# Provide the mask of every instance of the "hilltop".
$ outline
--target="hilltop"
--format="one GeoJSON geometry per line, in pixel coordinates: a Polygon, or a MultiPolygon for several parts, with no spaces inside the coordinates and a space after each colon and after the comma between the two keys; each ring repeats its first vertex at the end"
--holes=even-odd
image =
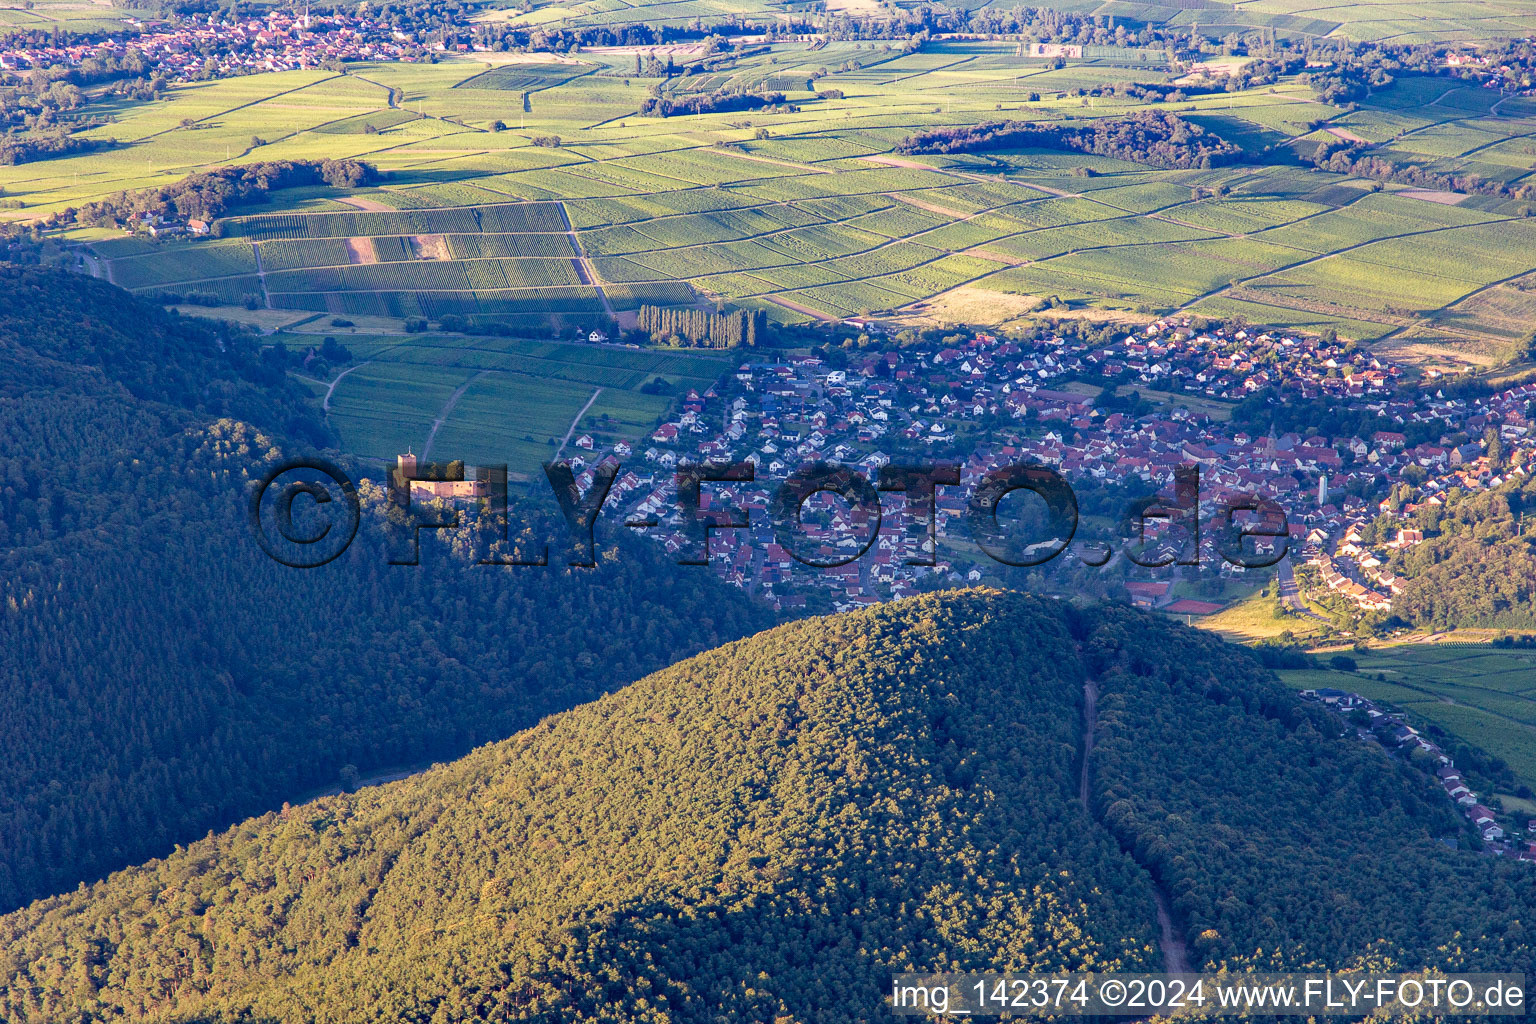
{"type": "Polygon", "coordinates": [[[1515,969],[1533,962],[1518,919],[1536,895],[1525,867],[1448,849],[1435,838],[1456,831],[1454,815],[1421,776],[1336,734],[1327,716],[1303,708],[1246,654],[1201,634],[1115,609],[1081,611],[1019,595],[967,590],[786,625],[695,657],[418,777],[267,814],[156,861],[0,919],[0,1014],[12,1021],[177,1020],[861,1020],[874,1013],[893,969],[1157,969],[1164,961],[1153,924],[1157,890],[1169,894],[1175,930],[1195,967],[1392,964],[1515,969]],[[1085,683],[1099,688],[1086,806],[1080,799],[1085,683]]]}

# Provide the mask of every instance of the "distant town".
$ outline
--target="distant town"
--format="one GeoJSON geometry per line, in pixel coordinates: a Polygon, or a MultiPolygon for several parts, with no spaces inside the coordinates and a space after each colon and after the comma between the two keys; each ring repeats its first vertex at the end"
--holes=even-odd
{"type": "Polygon", "coordinates": [[[428,48],[418,45],[412,33],[395,30],[385,22],[340,10],[311,15],[307,11],[275,10],[262,17],[236,18],[225,12],[192,16],[174,23],[125,20],[128,31],[97,41],[0,48],[0,70],[19,71],[60,66],[77,67],[94,58],[123,58],[135,53],[167,81],[176,82],[261,72],[325,67],[338,61],[411,61],[424,59],[428,48]]]}

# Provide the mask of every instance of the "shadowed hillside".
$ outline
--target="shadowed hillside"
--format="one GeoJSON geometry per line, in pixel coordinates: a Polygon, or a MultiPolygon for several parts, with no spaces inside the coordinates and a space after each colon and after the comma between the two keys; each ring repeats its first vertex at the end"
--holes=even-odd
{"type": "MultiPolygon", "coordinates": [[[[388,565],[372,517],[348,554],[319,570],[298,570],[274,563],[255,545],[246,516],[248,489],[270,464],[326,437],[311,402],[257,352],[257,338],[175,316],[88,277],[0,265],[0,547],[0,886],[0,909],[65,890],[337,781],[344,766],[372,770],[453,757],[696,651],[764,627],[771,619],[738,591],[669,564],[654,547],[621,538],[595,570],[477,568],[450,556],[414,568],[388,565]]],[[[429,535],[422,546],[429,555],[449,547],[429,535]]]]}

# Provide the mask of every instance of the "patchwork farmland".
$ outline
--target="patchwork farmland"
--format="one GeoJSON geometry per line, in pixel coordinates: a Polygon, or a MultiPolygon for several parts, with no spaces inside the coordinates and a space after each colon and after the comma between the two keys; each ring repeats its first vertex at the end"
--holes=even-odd
{"type": "Polygon", "coordinates": [[[1064,122],[1127,114],[1145,104],[1129,95],[1078,96],[1086,82],[1169,80],[1174,73],[1161,52],[1065,61],[1023,56],[1013,44],[940,42],[914,54],[859,43],[785,44],[732,62],[716,78],[783,89],[787,105],[774,110],[641,118],[648,88],[683,97],[703,87],[701,74],[656,82],[631,78],[633,55],[594,53],[552,63],[458,59],[431,66],[357,65],[341,76],[290,73],[217,83],[126,110],[121,125],[143,122],[148,175],[92,154],[52,162],[52,179],[21,179],[17,169],[0,170],[6,192],[45,209],[99,194],[190,169],[154,154],[185,143],[173,115],[186,112],[220,138],[262,118],[268,105],[289,133],[242,154],[251,160],[327,154],[366,158],[384,174],[380,185],[340,198],[314,191],[276,196],[272,212],[246,212],[220,221],[217,240],[156,244],[84,233],[111,279],[133,290],[281,310],[435,320],[449,314],[523,330],[627,321],[641,304],[747,307],[785,324],[870,316],[898,323],[942,322],[963,307],[965,320],[1003,326],[1046,304],[1145,315],[1185,309],[1384,343],[1393,353],[1490,364],[1534,326],[1526,290],[1536,284],[1536,227],[1524,203],[1481,195],[1447,194],[1308,169],[1294,159],[1325,139],[1360,138],[1381,158],[1516,184],[1531,173],[1536,104],[1444,80],[1405,77],[1353,110],[1317,102],[1302,82],[1188,98],[1180,115],[1256,151],[1235,166],[1170,172],[1105,157],[1023,150],[973,155],[893,156],[912,131],[1003,117],[1064,122]],[[367,131],[337,130],[379,116],[367,131]]]}
{"type": "Polygon", "coordinates": [[[1171,171],[1103,156],[1024,149],[935,156],[896,152],[912,133],[1007,118],[1078,126],[1148,108],[1141,87],[1203,80],[1161,49],[1089,47],[1071,56],[1035,57],[1013,41],[932,40],[913,53],[889,44],[801,39],[760,46],[667,79],[639,75],[647,54],[630,47],[568,54],[447,56],[434,64],[349,63],[343,71],[292,71],[171,87],[160,100],[119,102],[107,127],[122,147],[0,169],[0,187],[21,215],[41,216],[229,162],[357,157],[380,172],[371,187],[288,189],[218,220],[209,238],[160,240],[90,227],[70,231],[85,268],[134,291],[273,328],[301,322],[290,350],[338,332],[357,362],[314,384],[349,449],[384,460],[406,445],[535,471],[569,432],[640,437],[680,389],[706,386],[728,362],[612,349],[653,365],[608,366],[604,349],[563,344],[560,359],[541,363],[504,335],[566,339],[632,325],[640,305],[752,310],[781,325],[873,318],[892,330],[963,322],[1008,330],[1060,313],[1134,320],[1183,310],[1362,340],[1400,359],[1492,366],[1516,351],[1536,325],[1536,222],[1527,203],[1492,195],[1441,191],[1316,170],[1303,159],[1321,143],[1353,140],[1379,160],[1519,187],[1536,166],[1536,101],[1437,76],[1406,74],[1351,106],[1323,103],[1300,74],[1241,91],[1199,91],[1162,106],[1245,150],[1232,165],[1171,171]],[[721,87],[781,91],[785,101],[762,109],[642,117],[646,100],[706,97],[721,87]],[[494,333],[420,332],[449,320],[494,333]],[[641,391],[657,375],[668,383],[666,396],[641,391]]]}

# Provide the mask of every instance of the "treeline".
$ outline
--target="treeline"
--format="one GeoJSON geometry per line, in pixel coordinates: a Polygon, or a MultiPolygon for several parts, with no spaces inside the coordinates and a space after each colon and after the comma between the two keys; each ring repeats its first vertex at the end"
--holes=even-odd
{"type": "Polygon", "coordinates": [[[212,221],[237,205],[259,199],[272,190],[323,184],[346,190],[366,184],[375,177],[371,165],[351,159],[321,161],[268,161],[195,173],[175,183],[150,189],[121,192],[99,201],[86,204],[75,213],[75,221],[85,225],[123,227],[148,215],[212,221]]]}
{"type": "Polygon", "coordinates": [[[1453,493],[1445,506],[1421,505],[1409,518],[1408,526],[1424,530],[1425,542],[1394,553],[1387,564],[1409,581],[1394,603],[1392,612],[1411,624],[1438,627],[1530,627],[1536,624],[1536,539],[1526,521],[1536,510],[1536,482],[1525,476],[1522,483],[1512,484],[1496,491],[1468,494],[1453,493]]]}
{"type": "MultiPolygon", "coordinates": [[[[749,19],[710,19],[707,25],[695,21],[678,25],[637,23],[633,24],[577,27],[543,26],[531,27],[473,21],[478,8],[467,4],[457,16],[453,5],[415,4],[410,5],[387,5],[379,12],[387,20],[399,20],[398,29],[430,32],[447,43],[461,42],[500,51],[537,51],[568,52],[586,47],[627,47],[648,48],[683,42],[706,41],[713,37],[766,35],[770,40],[784,36],[791,37],[812,31],[812,25],[803,21],[757,23],[749,19]],[[411,12],[407,18],[394,17],[401,10],[411,12]]],[[[532,11],[532,0],[520,0],[519,8],[532,11]]]]}
{"type": "Polygon", "coordinates": [[[638,316],[638,327],[649,334],[652,341],[680,346],[685,340],[693,346],[719,348],[756,346],[764,329],[764,315],[757,311],[741,310],[729,313],[714,313],[696,309],[641,305],[638,316]]]}
{"type": "Polygon", "coordinates": [[[44,71],[18,75],[0,73],[0,128],[13,131],[43,129],[59,126],[60,121],[87,104],[88,97],[78,83],[70,81],[65,76],[44,71]]]}
{"type": "Polygon", "coordinates": [[[1312,89],[1317,99],[1327,103],[1339,105],[1362,101],[1371,90],[1386,87],[1394,81],[1394,76],[1385,68],[1380,65],[1368,66],[1352,62],[1343,62],[1324,69],[1309,72],[1302,78],[1312,89]]]}
{"type": "Polygon", "coordinates": [[[743,111],[777,105],[785,101],[785,94],[777,92],[759,93],[721,91],[711,93],[689,95],[684,97],[652,96],[643,101],[639,110],[640,115],[665,117],[681,115],[743,111]]]}
{"type": "Polygon", "coordinates": [[[108,148],[117,145],[113,139],[85,139],[73,134],[81,129],[105,123],[105,117],[89,115],[90,96],[83,87],[114,83],[98,92],[137,99],[158,98],[166,83],[150,74],[141,55],[132,52],[120,57],[96,55],[85,60],[77,67],[57,67],[17,73],[0,72],[0,165],[13,165],[50,157],[108,148]]]}
{"type": "Polygon", "coordinates": [[[983,122],[976,125],[919,132],[904,140],[896,149],[901,153],[967,153],[1026,148],[1076,151],[1169,169],[1207,168],[1234,161],[1242,154],[1241,148],[1172,113],[1158,110],[1142,110],[1120,117],[1101,118],[1082,126],[1048,122],[1002,121],[983,122]]]}
{"type": "Polygon", "coordinates": [[[1089,14],[1068,12],[1045,7],[1017,6],[1006,8],[994,4],[969,12],[965,26],[971,31],[1002,35],[1022,35],[1027,41],[1084,45],[1147,47],[1168,46],[1176,40],[1177,34],[1164,28],[1147,25],[1127,24],[1124,20],[1106,19],[1089,14]]]}
{"type": "Polygon", "coordinates": [[[64,128],[48,131],[36,131],[21,135],[0,136],[0,165],[9,166],[52,157],[76,154],[117,147],[117,139],[87,139],[72,135],[64,128]]]}
{"type": "Polygon", "coordinates": [[[1536,198],[1536,188],[1529,184],[1511,185],[1505,182],[1487,179],[1475,173],[1456,174],[1433,171],[1416,164],[1400,165],[1370,153],[1366,144],[1343,139],[1320,141],[1308,159],[1316,167],[1321,170],[1441,191],[1451,191],[1525,200],[1536,198]]]}

